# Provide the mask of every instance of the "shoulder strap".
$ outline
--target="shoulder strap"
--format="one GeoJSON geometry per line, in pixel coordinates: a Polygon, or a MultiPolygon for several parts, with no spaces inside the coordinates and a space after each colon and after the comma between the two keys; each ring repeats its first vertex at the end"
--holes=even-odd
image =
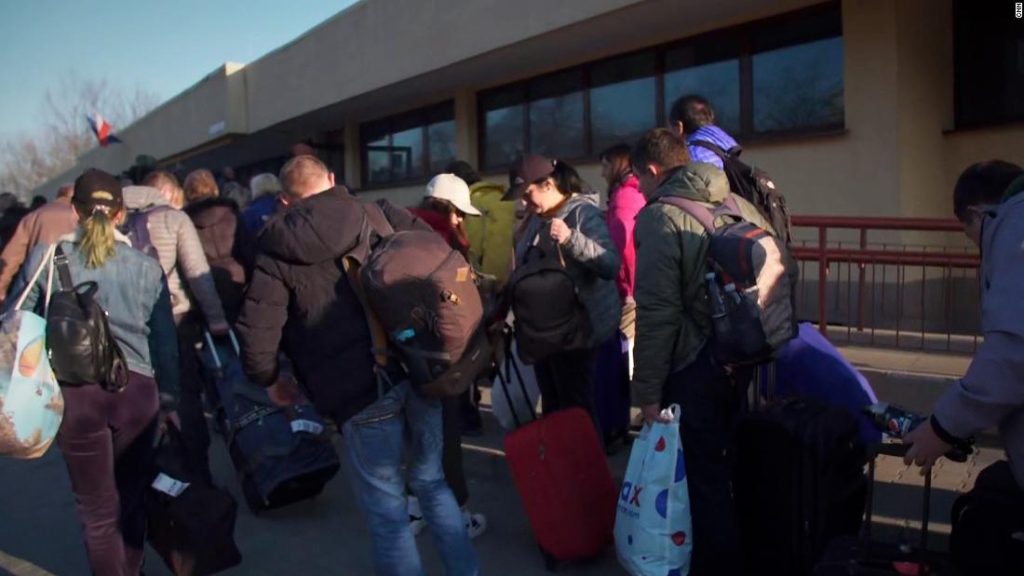
{"type": "Polygon", "coordinates": [[[360,273],[361,264],[355,257],[347,255],[341,258],[343,268],[351,287],[362,307],[370,331],[372,350],[376,365],[382,369],[388,365],[387,351],[387,335],[379,320],[369,307],[360,273]]]}
{"type": "Polygon", "coordinates": [[[733,158],[738,157],[742,152],[742,147],[738,146],[735,146],[726,151],[716,144],[702,140],[695,140],[689,143],[689,144],[710,150],[722,159],[733,158]]]}
{"type": "Polygon", "coordinates": [[[70,272],[67,257],[62,247],[58,242],[55,252],[54,259],[54,264],[57,269],[62,291],[68,291],[73,290],[74,286],[70,272]]]}
{"type": "Polygon", "coordinates": [[[693,200],[674,196],[659,197],[658,201],[678,207],[695,219],[711,234],[717,229],[715,222],[720,216],[727,216],[745,220],[734,195],[729,194],[724,201],[716,205],[713,209],[693,200]]]}
{"type": "Polygon", "coordinates": [[[682,210],[695,219],[710,233],[714,232],[717,229],[714,223],[715,217],[715,212],[698,202],[688,199],[675,196],[663,196],[656,201],[674,206],[682,210]]]}

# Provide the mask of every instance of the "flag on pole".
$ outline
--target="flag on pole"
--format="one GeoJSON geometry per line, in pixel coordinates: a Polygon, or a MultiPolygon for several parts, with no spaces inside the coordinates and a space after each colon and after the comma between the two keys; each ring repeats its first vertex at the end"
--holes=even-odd
{"type": "Polygon", "coordinates": [[[101,116],[98,113],[94,112],[87,115],[86,118],[101,147],[106,147],[108,143],[119,143],[122,141],[113,134],[111,125],[101,116]]]}

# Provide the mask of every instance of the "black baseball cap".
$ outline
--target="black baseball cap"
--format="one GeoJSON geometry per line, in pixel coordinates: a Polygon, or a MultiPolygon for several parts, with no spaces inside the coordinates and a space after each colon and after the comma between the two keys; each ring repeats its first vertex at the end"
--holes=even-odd
{"type": "Polygon", "coordinates": [[[529,185],[545,178],[554,173],[556,161],[537,154],[530,154],[520,157],[509,169],[509,180],[510,186],[502,198],[503,202],[519,199],[529,185]]]}
{"type": "Polygon", "coordinates": [[[98,169],[92,168],[87,170],[75,180],[72,202],[82,208],[83,217],[91,213],[99,206],[105,206],[116,210],[121,208],[123,204],[123,193],[120,181],[110,174],[98,169]]]}

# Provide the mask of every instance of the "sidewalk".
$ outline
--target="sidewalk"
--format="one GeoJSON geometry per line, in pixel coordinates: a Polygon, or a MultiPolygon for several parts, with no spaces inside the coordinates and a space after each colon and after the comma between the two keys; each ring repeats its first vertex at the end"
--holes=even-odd
{"type": "MultiPolygon", "coordinates": [[[[256,516],[241,504],[235,537],[245,559],[241,566],[224,574],[265,576],[276,575],[334,574],[357,576],[372,574],[369,536],[357,509],[348,481],[345,465],[319,498],[256,516]]],[[[31,461],[0,459],[0,572],[22,576],[75,575],[88,573],[74,502],[60,453],[55,447],[42,459],[31,461]]],[[[471,508],[488,516],[488,531],[474,542],[480,556],[483,574],[527,576],[546,574],[502,451],[503,432],[485,409],[485,436],[465,439],[465,466],[471,494],[471,508]]],[[[905,396],[921,404],[921,396],[936,395],[957,376],[966,359],[846,348],[842,351],[868,375],[883,401],[905,396]]],[[[881,458],[876,481],[876,538],[917,543],[916,527],[920,518],[922,478],[916,468],[905,467],[898,459],[881,458]]],[[[971,488],[979,470],[1004,456],[1002,450],[985,446],[964,465],[942,460],[933,472],[931,546],[942,551],[948,546],[949,511],[955,496],[971,488]]],[[[242,501],[222,438],[214,435],[211,456],[214,476],[242,501]]],[[[607,576],[624,574],[611,550],[593,563],[566,567],[558,574],[607,576]]],[[[430,544],[430,536],[426,532],[418,538],[428,574],[443,574],[442,567],[430,544]]],[[[628,459],[628,450],[621,450],[609,460],[614,477],[622,479],[628,459]]],[[[147,551],[147,576],[169,574],[160,559],[151,551],[147,551]]],[[[338,449],[344,449],[341,438],[335,438],[338,449]]],[[[484,390],[485,404],[489,404],[489,390],[484,390]]]]}

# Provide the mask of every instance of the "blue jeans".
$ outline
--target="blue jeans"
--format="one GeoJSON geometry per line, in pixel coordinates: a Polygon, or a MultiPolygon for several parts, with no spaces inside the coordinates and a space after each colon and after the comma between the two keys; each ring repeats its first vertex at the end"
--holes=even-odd
{"type": "Polygon", "coordinates": [[[353,483],[359,503],[368,522],[373,542],[375,571],[378,576],[415,576],[424,574],[414,537],[410,529],[403,469],[403,453],[407,450],[408,485],[419,500],[424,516],[449,576],[472,576],[479,573],[477,556],[470,542],[460,509],[445,480],[442,465],[442,418],[440,401],[422,398],[414,392],[407,381],[390,390],[379,400],[347,421],[342,428],[353,473],[353,483]]]}

